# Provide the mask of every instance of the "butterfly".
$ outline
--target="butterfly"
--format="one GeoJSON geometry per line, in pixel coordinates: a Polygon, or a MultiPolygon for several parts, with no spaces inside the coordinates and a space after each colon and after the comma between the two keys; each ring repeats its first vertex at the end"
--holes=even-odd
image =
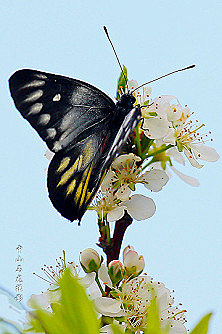
{"type": "Polygon", "coordinates": [[[47,182],[49,197],[52,203],[62,216],[72,221],[81,219],[95,195],[106,173],[114,159],[126,142],[129,136],[134,130],[141,118],[141,109],[139,105],[134,106],[136,99],[130,92],[123,94],[116,103],[107,95],[95,87],[85,82],[67,77],[30,69],[23,69],[15,72],[9,79],[10,92],[16,107],[24,118],[28,121],[46,143],[49,149],[55,153],[50,163],[48,170],[47,182]]]}

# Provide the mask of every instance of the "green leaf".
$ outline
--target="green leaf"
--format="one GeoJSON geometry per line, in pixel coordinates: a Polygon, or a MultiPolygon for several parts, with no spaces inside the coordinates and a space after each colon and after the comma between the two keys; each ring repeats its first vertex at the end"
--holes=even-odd
{"type": "Polygon", "coordinates": [[[112,326],[113,333],[116,334],[124,334],[124,333],[120,327],[115,324],[110,325],[112,326]]]}
{"type": "Polygon", "coordinates": [[[83,287],[79,283],[77,278],[72,276],[69,269],[67,269],[59,281],[61,292],[61,302],[52,305],[52,312],[39,309],[36,309],[31,318],[30,324],[32,327],[32,332],[38,333],[40,328],[48,334],[73,334],[71,333],[80,334],[99,334],[99,326],[96,314],[93,308],[93,304],[88,298],[83,287]]]}
{"type": "Polygon", "coordinates": [[[75,332],[77,334],[98,333],[99,328],[96,314],[93,308],[93,304],[88,298],[85,292],[83,287],[78,283],[76,278],[71,276],[70,272],[68,270],[63,276],[61,281],[62,301],[62,305],[64,305],[64,310],[71,323],[79,329],[71,332],[75,332]]]}
{"type": "Polygon", "coordinates": [[[117,89],[117,100],[119,99],[121,94],[119,94],[119,89],[121,92],[121,86],[124,90],[127,83],[127,69],[123,64],[123,70],[120,75],[118,82],[117,89]]]}
{"type": "Polygon", "coordinates": [[[191,332],[190,334],[205,334],[209,331],[208,330],[209,321],[212,315],[212,313],[208,313],[210,314],[205,315],[195,327],[191,332]]]}
{"type": "Polygon", "coordinates": [[[160,326],[159,315],[158,306],[156,300],[156,298],[153,298],[150,304],[147,320],[147,327],[144,333],[147,334],[162,334],[162,332],[160,326]]]}

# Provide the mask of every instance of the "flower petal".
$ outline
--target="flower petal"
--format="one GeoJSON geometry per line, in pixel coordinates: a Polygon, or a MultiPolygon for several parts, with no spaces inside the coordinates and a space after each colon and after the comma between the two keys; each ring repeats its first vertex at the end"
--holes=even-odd
{"type": "Polygon", "coordinates": [[[136,194],[137,195],[133,195],[129,200],[124,202],[124,204],[127,209],[127,210],[131,217],[139,221],[142,220],[152,217],[155,212],[156,208],[154,201],[152,199],[145,196],[136,194]]]}
{"type": "Polygon", "coordinates": [[[51,291],[47,290],[46,292],[42,292],[42,293],[38,295],[32,294],[28,301],[27,300],[27,305],[32,308],[39,307],[43,308],[47,308],[52,302],[54,303],[59,301],[61,297],[61,291],[57,290],[58,291],[51,291]]]}
{"type": "Polygon", "coordinates": [[[117,178],[116,179],[116,174],[111,170],[109,170],[104,179],[101,185],[101,188],[102,192],[105,192],[107,188],[108,189],[110,187],[111,187],[112,182],[116,180],[117,178]]]}
{"type": "Polygon", "coordinates": [[[200,159],[205,161],[214,162],[218,160],[220,156],[219,155],[215,149],[211,147],[201,144],[193,144],[191,148],[194,153],[196,158],[200,159]]]}
{"type": "Polygon", "coordinates": [[[163,328],[170,325],[168,334],[186,334],[187,332],[187,331],[184,325],[179,321],[177,321],[173,319],[166,319],[162,321],[161,322],[161,327],[163,328]]]}
{"type": "Polygon", "coordinates": [[[123,205],[115,207],[113,210],[112,210],[108,212],[107,216],[107,220],[110,222],[111,222],[121,219],[124,215],[124,211],[126,207],[123,205]]]}
{"type": "Polygon", "coordinates": [[[171,121],[172,122],[177,120],[181,118],[183,110],[181,105],[179,104],[175,105],[174,103],[172,106],[171,104],[167,111],[167,117],[168,121],[171,121]]]}
{"type": "Polygon", "coordinates": [[[159,104],[160,105],[167,103],[169,103],[173,100],[177,100],[178,101],[176,97],[175,96],[167,95],[163,95],[159,96],[159,97],[155,99],[155,102],[159,104]]]}
{"type": "Polygon", "coordinates": [[[112,328],[112,326],[110,325],[106,325],[104,326],[100,329],[100,333],[109,334],[114,334],[112,328]]]}
{"type": "Polygon", "coordinates": [[[185,147],[184,148],[184,152],[185,154],[192,166],[198,168],[198,169],[203,167],[203,165],[199,164],[195,159],[190,151],[185,147]]]}
{"type": "Polygon", "coordinates": [[[166,155],[168,155],[172,158],[174,158],[174,160],[183,165],[185,165],[185,160],[182,154],[178,151],[177,147],[171,147],[173,148],[169,148],[166,152],[166,155]]]}
{"type": "Polygon", "coordinates": [[[116,197],[122,201],[124,201],[128,200],[129,197],[131,193],[131,191],[127,184],[124,185],[118,189],[118,191],[116,193],[116,197]]]}
{"type": "Polygon", "coordinates": [[[177,175],[185,182],[192,186],[196,187],[200,185],[200,182],[195,178],[184,174],[176,169],[175,167],[171,166],[171,168],[174,172],[177,175]]]}
{"type": "Polygon", "coordinates": [[[164,185],[168,182],[169,178],[165,172],[165,171],[157,169],[151,169],[151,170],[144,173],[143,178],[143,180],[147,183],[144,183],[145,187],[152,191],[157,192],[161,190],[164,185]]]}
{"type": "Polygon", "coordinates": [[[110,278],[108,273],[108,269],[106,265],[102,263],[100,268],[98,272],[98,275],[99,277],[103,282],[105,284],[109,287],[112,288],[112,282],[110,278]]]}
{"type": "Polygon", "coordinates": [[[167,135],[166,136],[163,141],[165,143],[171,144],[172,145],[176,145],[175,130],[176,129],[170,128],[167,135]]]}
{"type": "Polygon", "coordinates": [[[143,127],[144,131],[144,134],[150,139],[155,139],[162,138],[167,135],[167,134],[169,130],[169,122],[165,119],[161,119],[157,117],[153,117],[153,118],[144,119],[143,127]]]}
{"type": "Polygon", "coordinates": [[[135,80],[131,80],[127,82],[128,88],[130,90],[136,89],[138,86],[138,82],[135,80]]]}
{"type": "Polygon", "coordinates": [[[122,301],[106,297],[99,297],[94,300],[94,302],[95,306],[97,310],[97,311],[106,316],[115,317],[119,317],[124,315],[124,311],[122,311],[121,307],[122,301]]]}
{"type": "Polygon", "coordinates": [[[80,278],[80,283],[86,288],[88,288],[95,280],[96,273],[94,272],[90,272],[92,273],[87,273],[84,277],[80,278]]]}
{"type": "Polygon", "coordinates": [[[114,169],[118,169],[120,165],[124,165],[133,161],[141,161],[141,158],[132,153],[128,153],[130,154],[123,154],[117,157],[112,164],[112,166],[114,169]]]}

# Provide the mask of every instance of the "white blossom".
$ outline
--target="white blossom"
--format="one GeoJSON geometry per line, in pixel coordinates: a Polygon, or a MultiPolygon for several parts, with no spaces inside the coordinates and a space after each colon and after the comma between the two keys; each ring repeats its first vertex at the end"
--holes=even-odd
{"type": "Polygon", "coordinates": [[[59,280],[63,275],[66,269],[69,269],[72,276],[76,277],[81,285],[87,288],[94,282],[96,274],[94,272],[88,273],[83,277],[79,277],[79,270],[77,265],[73,262],[68,262],[66,265],[65,258],[65,251],[63,254],[63,258],[56,259],[56,263],[57,263],[55,267],[45,265],[41,268],[46,278],[40,276],[34,273],[38,277],[49,283],[50,287],[46,291],[39,294],[32,294],[28,301],[27,300],[27,305],[32,308],[38,307],[43,308],[50,308],[50,303],[60,302],[61,297],[61,293],[59,289],[59,280]]]}
{"type": "Polygon", "coordinates": [[[104,197],[100,200],[93,206],[90,207],[95,210],[96,210],[100,218],[106,217],[108,222],[112,222],[120,219],[124,216],[125,210],[128,212],[131,217],[137,220],[143,220],[152,217],[155,212],[156,208],[154,201],[152,199],[145,196],[136,194],[129,198],[129,200],[123,201],[119,200],[116,196],[113,191],[109,190],[104,197]]]}
{"type": "Polygon", "coordinates": [[[168,178],[167,174],[163,171],[157,170],[152,170],[142,173],[142,168],[136,164],[141,163],[141,158],[137,156],[132,153],[128,154],[121,155],[115,159],[115,160],[112,164],[110,169],[103,181],[102,186],[102,191],[105,192],[106,190],[111,188],[114,189],[116,197],[122,201],[126,201],[129,197],[132,190],[135,190],[135,186],[137,183],[141,183],[145,185],[145,187],[152,191],[160,191],[167,182],[168,178]]]}
{"type": "Polygon", "coordinates": [[[130,279],[123,280],[120,288],[113,289],[114,293],[112,294],[116,299],[105,297],[99,297],[95,299],[95,305],[99,313],[111,317],[123,317],[123,323],[127,329],[128,328],[136,332],[145,329],[147,324],[146,320],[149,313],[149,309],[150,303],[154,296],[155,296],[159,310],[159,320],[163,329],[166,325],[170,325],[170,334],[187,333],[186,329],[184,325],[186,321],[184,314],[186,310],[181,310],[177,307],[172,307],[174,300],[170,294],[170,292],[163,283],[153,281],[151,277],[145,276],[140,276],[130,280],[130,279]]]}
{"type": "Polygon", "coordinates": [[[198,131],[206,125],[200,124],[196,119],[196,123],[189,119],[192,116],[187,109],[177,121],[171,121],[172,125],[171,129],[168,134],[164,139],[164,143],[169,143],[177,146],[178,151],[183,152],[193,167],[199,168],[204,167],[196,160],[198,159],[211,162],[217,161],[220,157],[214,148],[204,145],[206,139],[208,135],[201,135],[198,131]]]}

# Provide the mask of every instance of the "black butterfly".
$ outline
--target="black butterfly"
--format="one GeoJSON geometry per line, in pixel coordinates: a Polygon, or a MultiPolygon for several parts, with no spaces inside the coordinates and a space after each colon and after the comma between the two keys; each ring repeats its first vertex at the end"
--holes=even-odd
{"type": "Polygon", "coordinates": [[[72,221],[77,219],[80,221],[88,206],[92,200],[113,160],[132,132],[141,118],[141,110],[139,105],[134,108],[135,98],[131,93],[122,95],[116,104],[105,94],[95,87],[82,81],[62,76],[29,69],[24,69],[16,72],[9,79],[10,92],[17,108],[23,116],[32,126],[46,143],[49,149],[55,153],[48,169],[48,177],[47,182],[50,199],[57,210],[66,218],[72,221]]]}

